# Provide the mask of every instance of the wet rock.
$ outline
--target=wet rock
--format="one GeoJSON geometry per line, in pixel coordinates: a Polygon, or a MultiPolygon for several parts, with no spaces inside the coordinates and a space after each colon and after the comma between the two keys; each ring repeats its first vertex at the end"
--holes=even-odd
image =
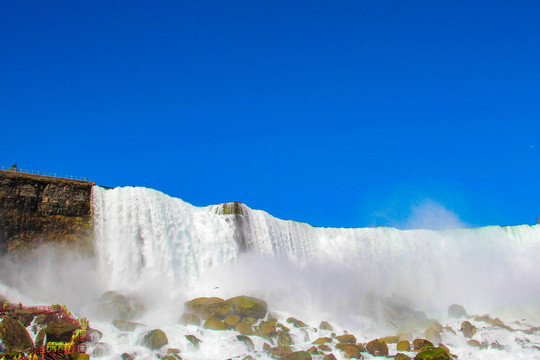
{"type": "Polygon", "coordinates": [[[247,347],[249,351],[253,351],[255,348],[253,341],[248,336],[242,335],[237,335],[236,337],[238,341],[240,341],[244,343],[247,347]]]}
{"type": "Polygon", "coordinates": [[[314,346],[313,346],[311,347],[306,351],[310,354],[313,355],[320,355],[320,352],[318,348],[314,346]]]}
{"type": "Polygon", "coordinates": [[[485,346],[478,341],[473,339],[469,340],[468,339],[467,344],[470,346],[480,348],[485,348],[485,346]]]}
{"type": "Polygon", "coordinates": [[[207,329],[218,330],[227,330],[227,326],[226,325],[223,321],[218,318],[214,317],[209,317],[205,322],[203,326],[203,327],[207,329]]]}
{"type": "Polygon", "coordinates": [[[333,331],[333,327],[331,326],[329,322],[325,321],[321,321],[320,326],[319,324],[319,329],[322,330],[333,331]]]}
{"type": "Polygon", "coordinates": [[[378,339],[376,339],[369,342],[366,347],[367,351],[371,354],[375,356],[387,356],[388,354],[388,348],[387,344],[383,341],[378,339]]]}
{"type": "Polygon", "coordinates": [[[98,301],[97,308],[99,315],[104,318],[113,319],[132,320],[140,316],[144,309],[144,306],[133,297],[128,298],[126,296],[113,291],[105,292],[98,301]]]}
{"type": "Polygon", "coordinates": [[[476,333],[476,329],[469,321],[465,321],[461,323],[461,330],[463,334],[466,338],[470,338],[476,333]]]}
{"type": "Polygon", "coordinates": [[[153,329],[155,330],[148,331],[143,337],[140,343],[141,345],[146,347],[152,350],[157,350],[164,346],[168,344],[168,339],[164,332],[160,329],[153,329]]]}
{"type": "Polygon", "coordinates": [[[293,317],[289,317],[286,321],[288,323],[290,323],[293,324],[295,327],[302,328],[309,326],[303,322],[302,321],[297,319],[293,317]]]}
{"type": "Polygon", "coordinates": [[[312,358],[310,354],[308,352],[304,351],[296,351],[298,352],[293,352],[280,358],[280,360],[311,360],[312,358]]]}
{"type": "Polygon", "coordinates": [[[167,350],[167,354],[179,354],[180,352],[180,350],[175,348],[168,348],[167,350]]]}
{"type": "Polygon", "coordinates": [[[89,329],[88,331],[87,329],[87,334],[91,342],[97,342],[101,340],[103,336],[103,333],[100,331],[96,329],[89,329]]]}
{"type": "Polygon", "coordinates": [[[335,356],[331,353],[326,355],[323,358],[323,360],[337,360],[335,356]]]}
{"type": "Polygon", "coordinates": [[[442,326],[440,331],[437,327],[429,327],[425,330],[424,335],[426,338],[427,339],[433,343],[440,343],[442,340],[441,336],[442,326]]]}
{"type": "Polygon", "coordinates": [[[266,337],[268,338],[273,337],[277,334],[275,323],[272,321],[264,321],[260,323],[259,328],[259,332],[261,336],[266,337]]]}
{"type": "Polygon", "coordinates": [[[416,360],[452,360],[452,358],[444,349],[438,348],[433,348],[435,349],[427,350],[418,353],[414,358],[416,360]]]}
{"type": "Polygon", "coordinates": [[[243,335],[251,335],[255,334],[254,330],[253,330],[252,326],[244,322],[239,322],[234,328],[234,330],[242,334],[243,335]]]}
{"type": "Polygon", "coordinates": [[[339,343],[337,344],[336,344],[335,348],[340,350],[344,353],[344,357],[347,359],[361,359],[363,358],[361,354],[360,348],[356,344],[350,343],[339,343]]]}
{"type": "Polygon", "coordinates": [[[412,359],[408,356],[402,353],[397,353],[394,358],[394,360],[409,360],[412,359]]]}
{"type": "Polygon", "coordinates": [[[311,343],[317,345],[324,344],[332,342],[332,339],[328,337],[320,337],[311,343]]]}
{"type": "Polygon", "coordinates": [[[99,342],[97,342],[92,352],[92,358],[97,357],[102,357],[110,355],[112,351],[112,349],[110,345],[105,343],[99,342]]]}
{"type": "Polygon", "coordinates": [[[45,328],[44,328],[39,331],[36,337],[35,342],[36,345],[42,345],[46,334],[47,337],[47,342],[68,342],[71,340],[73,333],[79,328],[76,324],[66,321],[62,319],[59,319],[49,323],[45,328]]]}
{"type": "Polygon", "coordinates": [[[125,320],[117,319],[112,321],[113,326],[122,331],[128,332],[132,332],[139,326],[143,326],[142,324],[125,320]]]}
{"type": "Polygon", "coordinates": [[[9,316],[12,318],[19,321],[23,324],[24,327],[28,327],[32,322],[36,316],[33,312],[29,310],[17,309],[9,316]]]}
{"type": "Polygon", "coordinates": [[[505,348],[505,347],[497,342],[492,342],[489,346],[489,348],[491,348],[499,350],[504,350],[505,348]]]}
{"type": "Polygon", "coordinates": [[[397,343],[400,339],[400,337],[398,336],[389,336],[378,339],[383,341],[387,344],[392,344],[397,343]]]}
{"type": "Polygon", "coordinates": [[[121,356],[121,360],[133,360],[135,359],[135,355],[134,354],[124,353],[121,356]]]}
{"type": "Polygon", "coordinates": [[[322,344],[317,347],[320,351],[324,352],[328,352],[332,351],[331,347],[325,344],[322,344]]]}
{"type": "Polygon", "coordinates": [[[0,339],[6,351],[12,352],[20,352],[25,351],[33,347],[33,343],[31,338],[25,328],[18,320],[12,319],[8,317],[4,317],[0,324],[0,339]]]}
{"type": "Polygon", "coordinates": [[[185,335],[185,337],[192,345],[195,350],[198,350],[201,342],[196,336],[192,335],[185,335]]]}
{"type": "Polygon", "coordinates": [[[418,350],[422,348],[427,346],[432,347],[434,347],[432,343],[429,341],[425,339],[415,339],[413,342],[413,348],[414,350],[418,350]]]}
{"type": "Polygon", "coordinates": [[[411,346],[408,340],[399,340],[396,346],[397,351],[411,351],[411,346]]]}
{"type": "Polygon", "coordinates": [[[464,307],[458,304],[452,304],[448,309],[448,317],[451,318],[460,318],[468,316],[464,307]]]}
{"type": "Polygon", "coordinates": [[[69,356],[69,360],[89,360],[89,355],[85,353],[81,353],[75,352],[76,353],[71,353],[66,355],[69,356]]]}
{"type": "Polygon", "coordinates": [[[278,345],[292,345],[293,343],[293,342],[292,338],[288,332],[283,331],[279,331],[277,335],[277,341],[278,345]]]}
{"type": "Polygon", "coordinates": [[[291,347],[287,346],[278,346],[276,347],[268,347],[265,351],[269,353],[272,357],[277,358],[281,358],[292,353],[291,347]]]}
{"type": "Polygon", "coordinates": [[[194,314],[201,318],[201,319],[206,320],[212,317],[220,319],[224,319],[231,311],[231,305],[223,299],[215,297],[201,297],[189,301],[185,303],[185,312],[194,314]]]}
{"type": "Polygon", "coordinates": [[[261,319],[265,317],[267,312],[267,303],[263,300],[251,297],[245,296],[239,296],[227,300],[227,302],[230,306],[234,315],[237,315],[242,318],[251,317],[257,319],[261,319]]]}
{"type": "Polygon", "coordinates": [[[200,319],[197,315],[189,313],[184,313],[181,317],[179,321],[180,324],[187,325],[193,325],[200,326],[201,321],[200,319]]]}
{"type": "Polygon", "coordinates": [[[241,318],[237,315],[229,315],[223,320],[225,324],[226,324],[229,329],[233,328],[240,322],[241,318]]]}
{"type": "Polygon", "coordinates": [[[356,343],[357,341],[356,337],[354,335],[350,334],[344,334],[346,335],[341,335],[336,337],[337,341],[341,343],[356,343]]]}

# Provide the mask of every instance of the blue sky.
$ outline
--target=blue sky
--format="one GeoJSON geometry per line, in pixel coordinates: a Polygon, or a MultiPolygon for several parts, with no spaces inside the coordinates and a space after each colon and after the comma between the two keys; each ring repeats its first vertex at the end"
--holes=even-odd
{"type": "Polygon", "coordinates": [[[355,227],[381,225],[404,226],[424,203],[473,226],[533,223],[540,214],[540,26],[540,3],[533,1],[485,1],[463,2],[416,1],[39,1],[9,0],[2,2],[0,14],[0,83],[1,165],[8,166],[15,162],[22,168],[85,176],[103,186],[149,186],[198,206],[237,200],[281,218],[297,220],[320,226],[355,227]]]}

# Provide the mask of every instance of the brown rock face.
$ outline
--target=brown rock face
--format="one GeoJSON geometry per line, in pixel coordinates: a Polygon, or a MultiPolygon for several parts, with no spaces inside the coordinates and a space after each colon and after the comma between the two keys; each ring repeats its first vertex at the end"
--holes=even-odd
{"type": "Polygon", "coordinates": [[[68,245],[86,254],[92,253],[91,240],[91,190],[94,182],[55,178],[44,176],[27,174],[10,171],[0,171],[0,253],[25,253],[35,248],[41,243],[53,242],[68,245]]]}
{"type": "Polygon", "coordinates": [[[369,342],[366,347],[368,352],[373,355],[376,356],[387,356],[388,354],[388,348],[385,342],[381,340],[377,339],[376,339],[369,342]]]}

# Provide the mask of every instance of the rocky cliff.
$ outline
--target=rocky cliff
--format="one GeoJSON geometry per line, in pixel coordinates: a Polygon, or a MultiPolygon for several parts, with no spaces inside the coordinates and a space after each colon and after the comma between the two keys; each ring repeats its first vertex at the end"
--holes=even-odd
{"type": "Polygon", "coordinates": [[[59,178],[8,171],[0,171],[0,253],[17,254],[29,251],[44,243],[51,243],[67,245],[84,253],[91,253],[92,249],[91,242],[92,224],[91,205],[91,190],[94,183],[86,181],[59,178]]]}

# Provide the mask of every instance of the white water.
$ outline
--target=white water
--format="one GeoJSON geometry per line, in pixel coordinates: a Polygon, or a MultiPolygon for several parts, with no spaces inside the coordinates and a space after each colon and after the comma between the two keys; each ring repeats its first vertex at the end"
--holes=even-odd
{"type": "MultiPolygon", "coordinates": [[[[234,331],[219,332],[177,324],[185,300],[198,296],[218,296],[224,298],[245,294],[265,299],[282,321],[289,315],[297,316],[315,328],[321,320],[330,320],[337,333],[352,332],[363,342],[385,335],[393,335],[387,318],[371,313],[364,300],[371,292],[426,313],[459,331],[459,321],[446,318],[446,310],[451,303],[463,304],[470,314],[489,314],[500,317],[506,322],[521,320],[512,327],[523,330],[540,325],[540,283],[535,279],[540,272],[540,226],[491,227],[437,231],[384,228],[342,229],[312,227],[307,224],[277,219],[264,212],[241,205],[240,215],[224,215],[222,204],[199,208],[151,189],[127,187],[108,190],[94,186],[93,193],[95,259],[68,259],[59,255],[47,263],[10,264],[11,272],[4,270],[1,276],[13,278],[9,284],[0,283],[0,294],[27,302],[47,303],[60,302],[90,317],[92,326],[105,332],[102,341],[112,345],[112,354],[103,358],[118,359],[123,352],[137,352],[140,359],[152,357],[156,354],[136,344],[144,330],[160,327],[168,334],[170,347],[180,348],[184,359],[222,359],[240,357],[250,352],[236,340],[234,331]],[[115,290],[143,298],[149,310],[139,321],[148,325],[129,334],[119,332],[108,322],[93,318],[87,301],[107,290],[115,290]],[[201,349],[195,351],[185,339],[185,334],[194,334],[202,340],[201,349]]],[[[534,345],[540,345],[540,335],[515,332],[472,321],[480,329],[473,339],[489,343],[496,341],[505,346],[506,350],[478,350],[467,345],[464,337],[444,331],[443,342],[462,359],[534,359],[540,356],[534,345]]],[[[307,342],[304,334],[294,329],[293,334],[302,350],[309,348],[308,343],[327,334],[310,329],[307,342]]],[[[256,359],[270,359],[261,350],[263,341],[255,337],[256,359]]],[[[342,353],[333,352],[341,360],[342,353]]]]}

